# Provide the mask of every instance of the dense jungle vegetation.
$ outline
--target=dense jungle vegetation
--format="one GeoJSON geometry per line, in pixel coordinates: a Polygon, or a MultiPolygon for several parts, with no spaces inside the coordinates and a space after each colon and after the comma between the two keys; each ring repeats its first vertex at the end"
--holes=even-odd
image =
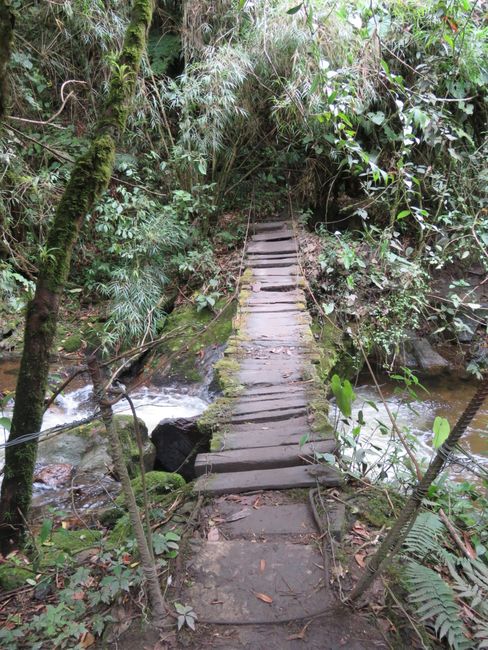
{"type": "MultiPolygon", "coordinates": [[[[409,340],[428,336],[464,377],[482,378],[487,370],[488,173],[487,142],[488,25],[486,4],[475,0],[266,0],[159,0],[154,4],[140,0],[0,0],[0,352],[21,350],[26,307],[40,277],[61,303],[54,349],[63,354],[96,347],[113,356],[165,336],[172,313],[183,305],[193,305],[197,313],[217,314],[236,289],[242,244],[250,221],[292,212],[304,227],[301,244],[304,270],[313,295],[309,304],[320,340],[326,341],[332,361],[323,381],[336,373],[336,399],[368,359],[377,367],[400,372],[406,390],[420,390],[417,379],[405,368],[409,340]],[[63,226],[57,239],[52,236],[59,203],[75,211],[87,206],[74,230],[72,259],[59,261],[65,247],[63,226]],[[120,56],[130,22],[147,35],[120,56]],[[68,184],[73,169],[85,171],[84,183],[68,184]],[[134,6],[140,10],[139,23],[134,22],[134,6]],[[67,280],[57,284],[58,270],[67,280]],[[90,163],[101,163],[92,175],[90,163]]],[[[433,620],[433,634],[453,648],[488,647],[487,523],[479,514],[487,502],[471,483],[457,494],[439,485],[427,495],[436,505],[412,531],[408,541],[411,616],[433,620]],[[457,562],[441,544],[442,523],[436,513],[459,498],[457,513],[470,538],[477,557],[457,562]]],[[[113,566],[100,591],[94,581],[87,600],[72,600],[85,580],[80,567],[65,582],[63,601],[26,624],[37,649],[53,637],[57,647],[88,647],[105,626],[97,607],[143,580],[130,574],[124,552],[108,548],[105,561],[113,566]],[[62,631],[55,618],[62,613],[71,624],[62,631]]],[[[163,565],[175,555],[180,537],[168,532],[157,537],[163,565]]],[[[0,634],[12,648],[26,632],[18,619],[0,634]]],[[[407,494],[412,478],[405,462],[400,492],[407,494]]],[[[190,628],[194,623],[190,608],[178,614],[190,628]]],[[[353,453],[350,470],[360,475],[361,460],[353,453]]],[[[43,528],[39,548],[50,537],[51,529],[43,528]]],[[[353,449],[355,443],[346,431],[343,443],[353,449]]],[[[33,575],[41,573],[37,554],[33,575]]],[[[346,406],[341,420],[351,415],[346,406]]]]}

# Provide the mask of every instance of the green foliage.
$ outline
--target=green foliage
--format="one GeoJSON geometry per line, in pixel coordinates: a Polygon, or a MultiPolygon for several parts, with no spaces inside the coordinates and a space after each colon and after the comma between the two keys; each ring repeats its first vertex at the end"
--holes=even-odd
{"type": "Polygon", "coordinates": [[[433,447],[437,449],[446,441],[449,435],[450,431],[450,426],[448,420],[437,415],[433,424],[433,431],[434,435],[433,442],[433,447]]]}
{"type": "Polygon", "coordinates": [[[349,380],[345,379],[342,383],[338,375],[334,374],[331,379],[330,383],[330,387],[336,399],[337,404],[342,414],[348,419],[351,415],[352,403],[355,399],[355,395],[349,380]]]}
{"type": "Polygon", "coordinates": [[[159,76],[166,73],[169,66],[175,62],[179,57],[179,53],[181,46],[181,42],[179,36],[172,34],[160,35],[162,34],[155,30],[150,32],[148,39],[147,50],[152,71],[155,76],[159,76]]]}
{"type": "MultiPolygon", "coordinates": [[[[366,350],[379,349],[385,360],[392,363],[408,333],[420,326],[428,312],[428,291],[427,274],[397,231],[383,231],[371,225],[362,233],[330,234],[323,228],[319,230],[323,248],[319,258],[321,271],[314,288],[321,300],[326,303],[332,302],[335,307],[334,313],[337,325],[347,330],[354,323],[355,335],[366,350]]],[[[361,358],[356,362],[361,365],[361,358]]]]}
{"type": "Polygon", "coordinates": [[[405,552],[420,560],[431,554],[439,548],[441,536],[445,535],[446,531],[444,525],[438,515],[432,512],[426,511],[419,514],[407,536],[404,543],[404,548],[405,552]]]}
{"type": "Polygon", "coordinates": [[[32,297],[34,286],[33,282],[29,280],[19,273],[15,271],[11,264],[0,261],[0,300],[3,308],[10,313],[21,311],[32,297]]]}
{"type": "Polygon", "coordinates": [[[185,606],[180,603],[175,603],[175,608],[178,615],[177,621],[178,629],[179,630],[185,625],[189,627],[191,630],[195,630],[195,621],[197,620],[197,616],[192,606],[188,605],[185,606]]]}
{"type": "Polygon", "coordinates": [[[438,573],[431,569],[415,562],[408,562],[405,572],[410,589],[409,600],[414,604],[421,621],[432,620],[436,633],[440,639],[446,638],[450,646],[455,650],[460,650],[470,647],[470,643],[466,635],[466,629],[459,617],[459,610],[455,599],[453,590],[446,583],[438,573]]]}
{"type": "MultiPolygon", "coordinates": [[[[91,635],[99,638],[113,619],[107,612],[107,608],[129,594],[132,589],[142,589],[144,578],[137,554],[137,544],[128,530],[114,548],[97,530],[67,530],[56,526],[51,531],[52,521],[47,519],[33,544],[38,550],[38,555],[35,563],[28,563],[26,558],[14,554],[6,559],[0,572],[0,580],[3,587],[9,589],[21,586],[42,591],[56,586],[54,597],[42,608],[36,607],[37,614],[33,615],[26,611],[21,617],[14,614],[9,615],[5,625],[0,631],[0,646],[14,650],[24,648],[26,638],[31,648],[57,647],[68,650],[86,647],[82,642],[91,635]],[[96,544],[92,557],[80,564],[75,557],[81,549],[91,548],[96,544]]],[[[170,561],[178,555],[180,536],[175,530],[163,531],[154,535],[154,547],[158,570],[163,571],[170,561]]],[[[159,511],[158,517],[164,516],[164,512],[159,511]]]]}

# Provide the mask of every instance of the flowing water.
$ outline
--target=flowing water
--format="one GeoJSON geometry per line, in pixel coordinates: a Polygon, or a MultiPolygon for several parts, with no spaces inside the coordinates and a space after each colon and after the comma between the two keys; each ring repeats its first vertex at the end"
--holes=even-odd
{"type": "MultiPolygon", "coordinates": [[[[192,417],[203,412],[208,405],[208,401],[197,396],[185,393],[183,387],[141,387],[130,394],[139,418],[146,424],[150,434],[162,419],[192,417]]],[[[42,430],[50,429],[55,426],[81,420],[91,415],[95,410],[91,386],[84,384],[83,380],[74,381],[74,389],[63,393],[47,411],[44,416],[42,430]]],[[[79,437],[66,433],[46,442],[40,438],[37,467],[55,464],[68,464],[77,467],[83,459],[84,445],[79,437]]],[[[64,506],[70,489],[66,487],[53,488],[38,482],[34,482],[34,506],[42,507],[47,504],[64,506]]],[[[83,486],[84,498],[83,508],[92,505],[103,505],[107,500],[107,494],[119,488],[111,479],[107,479],[104,486],[97,485],[101,480],[90,482],[83,486]],[[91,489],[91,494],[86,492],[91,489]]],[[[14,361],[0,363],[0,392],[14,390],[18,364],[14,361]]],[[[114,413],[131,415],[130,407],[124,399],[114,406],[114,413]]],[[[7,430],[0,426],[0,443],[5,442],[8,436],[7,430]]],[[[11,416],[12,403],[8,403],[0,415],[11,416]]],[[[0,469],[3,465],[4,449],[0,447],[0,469]]]]}
{"type": "MultiPolygon", "coordinates": [[[[418,444],[417,455],[428,459],[432,452],[431,446],[433,421],[437,415],[447,418],[452,427],[477,389],[474,383],[446,377],[422,382],[427,391],[416,389],[417,397],[406,402],[403,394],[396,392],[397,384],[383,376],[380,380],[383,394],[401,429],[414,435],[418,444]]],[[[131,394],[139,417],[145,422],[150,433],[162,419],[199,415],[208,405],[207,399],[185,393],[183,387],[143,387],[131,394]]],[[[376,451],[368,457],[368,464],[386,452],[390,454],[389,437],[381,433],[380,422],[389,427],[388,415],[373,385],[369,382],[367,377],[362,377],[355,388],[356,398],[353,415],[357,417],[360,410],[366,423],[361,432],[361,441],[375,447],[376,451]]],[[[75,388],[58,397],[55,404],[50,407],[44,418],[42,430],[86,417],[92,413],[94,408],[90,387],[79,381],[75,388]]],[[[463,445],[477,460],[488,469],[488,403],[485,403],[463,438],[463,445]]],[[[77,450],[68,445],[60,457],[58,445],[57,456],[50,458],[48,444],[44,453],[42,441],[39,448],[39,459],[42,464],[58,462],[76,463],[77,450]]],[[[18,367],[17,361],[4,362],[0,363],[0,391],[13,390],[18,367]]],[[[116,405],[114,410],[118,413],[130,414],[127,402],[122,401],[116,405]]],[[[473,479],[464,468],[452,468],[460,476],[473,479]]],[[[7,433],[0,425],[0,443],[6,439],[7,433]]],[[[0,449],[0,468],[3,463],[3,449],[0,449]]],[[[3,414],[8,416],[10,412],[8,405],[3,414]]],[[[35,490],[42,491],[43,487],[36,484],[35,490]]]]}
{"type": "MultiPolygon", "coordinates": [[[[385,377],[380,377],[379,382],[385,400],[400,430],[413,436],[417,445],[416,456],[427,461],[432,455],[433,424],[436,416],[444,417],[453,426],[476,391],[476,383],[447,377],[426,380],[421,382],[425,389],[416,388],[416,398],[406,399],[404,392],[398,390],[399,384],[385,377]]],[[[362,427],[360,438],[364,443],[375,445],[376,449],[369,458],[369,462],[379,458],[387,449],[391,452],[389,445],[389,435],[382,434],[380,423],[391,429],[389,417],[374,385],[370,382],[369,377],[362,376],[355,389],[356,397],[353,410],[355,420],[361,410],[366,424],[362,427]]],[[[486,401],[463,436],[462,445],[488,472],[488,401],[486,401]]],[[[473,480],[473,475],[461,466],[453,465],[451,469],[451,476],[473,480]]]]}

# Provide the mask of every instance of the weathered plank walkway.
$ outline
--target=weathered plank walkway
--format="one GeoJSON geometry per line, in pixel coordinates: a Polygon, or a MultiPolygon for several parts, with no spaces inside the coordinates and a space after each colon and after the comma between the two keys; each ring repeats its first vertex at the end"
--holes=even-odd
{"type": "Polygon", "coordinates": [[[318,399],[314,365],[315,346],[310,328],[310,318],[306,310],[303,283],[297,264],[297,244],[293,229],[286,221],[255,224],[255,232],[247,246],[247,271],[241,294],[238,332],[228,346],[227,358],[235,362],[236,397],[228,398],[213,444],[215,451],[197,456],[196,467],[197,475],[201,475],[196,488],[209,494],[236,493],[260,489],[279,489],[314,486],[318,483],[329,485],[339,485],[340,478],[336,471],[326,465],[314,463],[314,452],[331,453],[336,449],[333,431],[316,430],[310,405],[318,399]]]}
{"type": "Polygon", "coordinates": [[[314,364],[317,355],[297,262],[297,241],[288,222],[258,223],[247,247],[247,266],[238,315],[236,335],[230,340],[220,372],[228,374],[224,381],[226,394],[209,409],[215,427],[211,452],[198,455],[196,462],[197,479],[195,489],[211,497],[204,510],[204,523],[191,542],[191,557],[187,565],[187,585],[181,598],[193,606],[200,622],[194,648],[276,650],[300,648],[364,650],[368,648],[386,648],[381,639],[363,620],[337,604],[331,590],[327,555],[304,493],[295,489],[341,485],[341,476],[332,467],[316,462],[315,452],[334,453],[337,444],[323,409],[325,397],[316,376],[314,364]]]}

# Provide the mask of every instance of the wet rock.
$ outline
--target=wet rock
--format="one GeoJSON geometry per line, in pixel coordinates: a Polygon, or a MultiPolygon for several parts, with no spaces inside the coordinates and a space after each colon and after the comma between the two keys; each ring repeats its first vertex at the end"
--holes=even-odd
{"type": "MultiPolygon", "coordinates": [[[[93,477],[99,477],[111,472],[113,465],[109,449],[109,443],[104,424],[97,420],[88,424],[78,427],[67,433],[52,438],[43,442],[39,447],[38,461],[40,465],[69,464],[75,467],[75,477],[81,475],[89,475],[93,477]]],[[[125,458],[131,477],[135,477],[139,472],[139,453],[134,430],[134,424],[132,416],[116,415],[114,419],[123,449],[125,458]]],[[[148,437],[147,428],[143,421],[139,419],[139,426],[145,449],[145,467],[152,470],[154,451],[148,437]]]]}
{"type": "Polygon", "coordinates": [[[448,361],[433,349],[433,348],[427,339],[423,338],[416,338],[409,341],[409,345],[417,361],[418,367],[425,374],[429,376],[436,376],[448,371],[450,366],[448,361]]]}
{"type": "Polygon", "coordinates": [[[199,430],[197,423],[199,416],[190,418],[168,419],[161,421],[151,434],[151,438],[156,450],[156,458],[154,469],[180,473],[187,480],[192,480],[195,476],[194,463],[197,452],[209,450],[209,441],[199,430]]]}
{"type": "Polygon", "coordinates": [[[57,487],[68,483],[71,479],[74,469],[73,465],[66,463],[56,463],[42,467],[35,472],[34,478],[34,482],[42,483],[50,487],[57,487]]]}

